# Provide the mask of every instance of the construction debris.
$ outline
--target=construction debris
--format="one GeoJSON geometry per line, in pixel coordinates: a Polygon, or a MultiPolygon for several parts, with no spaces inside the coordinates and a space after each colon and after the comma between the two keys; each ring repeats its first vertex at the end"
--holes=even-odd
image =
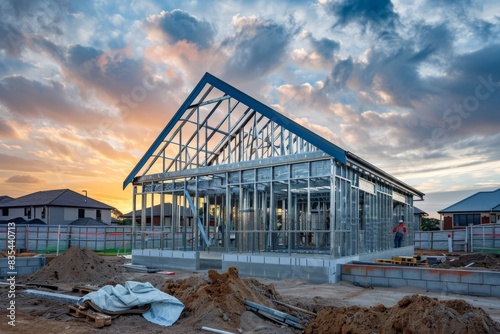
{"type": "MultiPolygon", "coordinates": [[[[14,285],[17,289],[18,287],[23,288],[44,288],[52,290],[58,290],[58,286],[45,284],[37,283],[29,283],[25,284],[14,284],[14,285]]],[[[0,282],[0,285],[7,286],[11,286],[11,284],[9,283],[4,282],[0,282]]]]}
{"type": "Polygon", "coordinates": [[[26,295],[33,296],[50,299],[62,301],[76,304],[80,299],[81,297],[74,296],[57,293],[53,293],[49,292],[30,289],[28,289],[24,291],[25,296],[26,295]]]}
{"type": "Polygon", "coordinates": [[[204,326],[200,329],[208,331],[215,333],[224,334],[236,334],[231,332],[230,332],[216,329],[204,326]]]}
{"type": "Polygon", "coordinates": [[[277,310],[268,307],[249,301],[244,301],[245,305],[249,307],[253,311],[258,313],[263,316],[279,323],[289,325],[294,327],[298,329],[304,329],[304,326],[300,323],[301,321],[299,318],[277,310]]]}
{"type": "Polygon", "coordinates": [[[302,308],[297,307],[283,302],[277,300],[273,300],[273,302],[283,306],[285,306],[291,309],[307,314],[307,315],[316,316],[317,314],[313,312],[311,312],[302,308]]]}
{"type": "Polygon", "coordinates": [[[120,266],[122,267],[129,270],[141,272],[150,273],[155,273],[160,271],[160,269],[152,267],[149,267],[142,265],[124,264],[120,266]]]}

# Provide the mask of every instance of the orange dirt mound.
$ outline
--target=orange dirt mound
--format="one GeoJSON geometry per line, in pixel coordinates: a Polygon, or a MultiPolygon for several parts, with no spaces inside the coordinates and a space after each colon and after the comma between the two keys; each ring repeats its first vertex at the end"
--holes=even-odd
{"type": "Polygon", "coordinates": [[[31,282],[56,284],[60,282],[65,283],[81,283],[97,285],[101,285],[108,282],[113,279],[116,275],[125,272],[124,268],[111,264],[106,261],[100,256],[94,252],[88,249],[82,249],[78,247],[72,247],[53,259],[39,270],[26,278],[26,282],[31,282]]]}
{"type": "Polygon", "coordinates": [[[409,333],[428,334],[439,333],[466,333],[470,334],[481,333],[487,334],[500,333],[500,323],[494,322],[484,310],[474,307],[462,300],[442,300],[414,294],[415,295],[405,297],[394,306],[390,308],[380,305],[369,308],[364,308],[355,306],[344,308],[329,307],[323,308],[305,330],[304,334],[319,334],[323,333],[334,334],[349,333],[353,334],[360,333],[409,333]]]}
{"type": "Polygon", "coordinates": [[[182,280],[167,283],[164,289],[165,292],[176,297],[184,303],[185,308],[178,322],[184,325],[189,325],[193,328],[201,328],[202,326],[215,327],[218,329],[232,331],[240,326],[240,316],[247,311],[244,301],[247,300],[269,307],[276,308],[271,299],[279,298],[279,294],[275,289],[273,285],[264,285],[254,279],[242,278],[239,277],[237,268],[229,268],[228,272],[221,274],[214,270],[209,270],[207,276],[203,277],[192,277],[182,280]]]}

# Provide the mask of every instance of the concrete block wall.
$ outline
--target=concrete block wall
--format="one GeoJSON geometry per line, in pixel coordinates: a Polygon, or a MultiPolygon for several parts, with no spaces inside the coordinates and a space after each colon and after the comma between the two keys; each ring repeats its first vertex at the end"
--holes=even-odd
{"type": "Polygon", "coordinates": [[[145,249],[141,250],[135,248],[132,252],[132,265],[143,265],[147,267],[186,270],[198,270],[200,267],[200,257],[199,252],[165,250],[145,249]]]}
{"type": "Polygon", "coordinates": [[[223,253],[217,256],[190,251],[180,251],[149,249],[133,249],[132,254],[132,264],[150,267],[186,270],[196,270],[205,269],[209,267],[227,271],[229,267],[236,267],[243,276],[264,277],[274,279],[301,279],[316,283],[335,283],[341,280],[341,270],[340,265],[354,261],[373,261],[378,258],[390,258],[394,256],[413,256],[413,245],[396,249],[391,249],[379,252],[369,253],[349,257],[333,258],[328,255],[308,254],[268,253],[223,253]],[[218,263],[222,263],[220,268],[218,263]]]}
{"type": "Polygon", "coordinates": [[[262,277],[277,279],[303,279],[315,283],[322,283],[329,282],[331,276],[335,276],[335,265],[332,265],[331,260],[324,258],[319,258],[291,257],[286,255],[280,256],[275,255],[251,254],[224,254],[222,258],[222,271],[227,271],[229,267],[236,267],[241,276],[262,277]]]}
{"type": "Polygon", "coordinates": [[[377,265],[343,264],[341,271],[343,280],[351,282],[357,282],[363,285],[378,287],[391,287],[395,288],[405,286],[413,286],[422,288],[431,291],[469,295],[500,297],[500,272],[493,272],[470,270],[439,269],[422,267],[410,267],[377,265]]]}
{"type": "Polygon", "coordinates": [[[3,277],[18,276],[24,276],[29,275],[37,271],[44,266],[46,261],[45,257],[16,257],[15,262],[15,269],[16,275],[8,274],[8,273],[13,271],[9,269],[8,262],[8,258],[0,258],[0,277],[5,278],[3,277]]]}

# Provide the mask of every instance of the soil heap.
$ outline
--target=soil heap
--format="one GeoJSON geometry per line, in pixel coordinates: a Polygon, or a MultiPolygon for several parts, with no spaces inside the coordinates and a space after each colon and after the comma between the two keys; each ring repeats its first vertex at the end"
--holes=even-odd
{"type": "Polygon", "coordinates": [[[61,283],[78,284],[85,284],[100,285],[108,283],[118,275],[125,272],[124,268],[111,264],[94,252],[88,249],[82,249],[78,247],[72,247],[56,257],[39,270],[26,278],[26,282],[31,282],[53,284],[61,283]]]}
{"type": "Polygon", "coordinates": [[[304,333],[311,334],[372,333],[409,333],[427,334],[440,333],[452,333],[485,334],[500,333],[500,324],[492,320],[484,310],[474,307],[462,300],[442,300],[414,294],[403,298],[394,306],[390,308],[380,305],[369,308],[353,306],[345,308],[341,307],[328,307],[321,309],[316,318],[309,324],[304,333]]]}
{"type": "Polygon", "coordinates": [[[459,256],[454,257],[454,256],[447,257],[446,260],[433,267],[440,268],[446,268],[444,269],[456,268],[474,270],[479,270],[500,271],[500,254],[480,253],[473,253],[469,254],[463,254],[459,256]],[[469,265],[469,267],[465,266],[469,265]]]}
{"type": "Polygon", "coordinates": [[[167,283],[163,291],[174,296],[184,303],[185,309],[177,323],[194,328],[199,328],[203,326],[214,327],[221,330],[232,331],[240,327],[240,318],[247,310],[243,301],[247,300],[276,309],[271,299],[281,299],[273,284],[267,285],[261,283],[254,279],[239,277],[237,268],[232,267],[225,273],[219,273],[214,270],[208,270],[208,276],[202,277],[192,277],[167,283]]]}

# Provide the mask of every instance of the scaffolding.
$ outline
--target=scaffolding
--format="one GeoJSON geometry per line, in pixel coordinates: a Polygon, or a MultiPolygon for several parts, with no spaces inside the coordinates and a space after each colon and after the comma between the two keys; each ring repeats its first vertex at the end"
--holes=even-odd
{"type": "Polygon", "coordinates": [[[124,187],[133,182],[133,234],[139,249],[147,246],[146,234],[155,226],[146,224],[149,210],[141,210],[141,217],[134,215],[138,208],[152,207],[159,203],[162,208],[159,227],[181,237],[161,242],[161,249],[186,250],[210,250],[225,252],[253,252],[321,253],[339,257],[386,250],[393,247],[392,228],[401,219],[406,220],[408,231],[405,245],[413,245],[413,197],[423,198],[423,194],[351,153],[340,148],[217,78],[207,73],[193,91],[124,182],[124,187]],[[163,206],[172,205],[171,218],[166,222],[163,213],[163,206]]]}

